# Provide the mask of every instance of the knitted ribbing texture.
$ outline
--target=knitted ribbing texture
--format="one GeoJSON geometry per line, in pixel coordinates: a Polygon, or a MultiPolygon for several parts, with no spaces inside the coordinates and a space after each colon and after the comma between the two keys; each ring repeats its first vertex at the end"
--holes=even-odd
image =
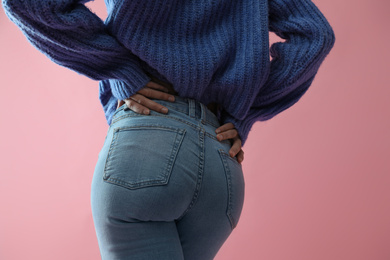
{"type": "Polygon", "coordinates": [[[254,122],[268,120],[295,104],[304,94],[311,85],[322,63],[334,45],[335,36],[332,28],[324,16],[311,0],[212,0],[194,1],[172,0],[105,0],[108,16],[104,22],[84,5],[89,0],[1,0],[6,14],[22,31],[30,43],[56,63],[95,80],[99,80],[99,97],[109,126],[118,102],[133,95],[151,80],[151,76],[173,85],[179,96],[193,98],[205,104],[216,101],[219,105],[218,117],[222,124],[230,122],[234,124],[244,145],[254,122]],[[269,46],[269,30],[284,40],[269,46]]]}

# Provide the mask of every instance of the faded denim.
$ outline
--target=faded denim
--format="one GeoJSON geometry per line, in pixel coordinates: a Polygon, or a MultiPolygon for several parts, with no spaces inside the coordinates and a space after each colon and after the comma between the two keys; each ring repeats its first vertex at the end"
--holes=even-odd
{"type": "Polygon", "coordinates": [[[175,96],[175,102],[152,99],[170,109],[167,115],[151,110],[149,115],[139,114],[131,110],[124,104],[116,110],[97,161],[91,187],[91,204],[94,223],[102,260],[126,259],[139,260],[212,260],[238,223],[243,206],[245,185],[242,168],[236,157],[232,158],[228,153],[231,147],[230,140],[218,141],[214,130],[220,126],[218,119],[204,104],[192,99],[175,96]]]}

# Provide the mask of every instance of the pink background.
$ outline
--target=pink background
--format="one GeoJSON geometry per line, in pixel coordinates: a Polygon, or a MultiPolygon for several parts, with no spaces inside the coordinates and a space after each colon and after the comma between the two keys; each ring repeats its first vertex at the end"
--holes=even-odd
{"type": "MultiPolygon", "coordinates": [[[[257,122],[249,135],[243,165],[246,183],[246,198],[241,219],[236,229],[218,253],[216,260],[256,259],[277,260],[346,260],[390,260],[390,140],[389,133],[390,125],[389,50],[390,2],[382,0],[314,0],[316,4],[329,20],[336,34],[336,45],[323,64],[312,86],[297,104],[267,122],[257,122]]],[[[98,83],[52,62],[28,43],[23,34],[0,10],[0,66],[1,86],[0,107],[1,127],[0,165],[1,169],[0,190],[0,259],[8,260],[21,259],[100,259],[90,208],[90,185],[95,164],[108,127],[98,97],[98,83]]],[[[106,14],[102,0],[87,4],[104,19],[106,14]]],[[[272,41],[279,39],[273,35],[272,41]]]]}

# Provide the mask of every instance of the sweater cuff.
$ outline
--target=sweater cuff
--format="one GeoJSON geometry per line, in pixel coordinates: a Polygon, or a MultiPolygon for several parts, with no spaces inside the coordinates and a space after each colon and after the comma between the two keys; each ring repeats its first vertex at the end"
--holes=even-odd
{"type": "Polygon", "coordinates": [[[137,66],[132,66],[131,70],[121,71],[117,74],[121,74],[115,78],[117,79],[109,79],[110,83],[111,89],[113,96],[119,100],[123,100],[128,98],[135,94],[138,91],[144,87],[152,79],[144,73],[141,68],[137,66]]]}
{"type": "Polygon", "coordinates": [[[250,120],[248,119],[239,120],[232,116],[227,112],[223,109],[220,114],[220,120],[222,123],[221,125],[228,123],[232,123],[236,129],[240,138],[242,143],[241,146],[243,147],[248,137],[250,131],[253,125],[256,121],[255,119],[250,120]]]}

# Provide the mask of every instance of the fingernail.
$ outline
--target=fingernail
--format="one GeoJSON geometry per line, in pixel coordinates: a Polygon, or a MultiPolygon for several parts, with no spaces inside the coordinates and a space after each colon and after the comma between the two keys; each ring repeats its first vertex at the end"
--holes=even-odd
{"type": "Polygon", "coordinates": [[[215,131],[217,134],[221,132],[221,131],[222,130],[218,129],[215,131]]]}
{"type": "Polygon", "coordinates": [[[145,114],[149,114],[149,110],[145,109],[147,110],[143,110],[144,115],[145,114]]]}
{"type": "Polygon", "coordinates": [[[171,96],[168,98],[170,102],[171,100],[172,102],[176,100],[175,99],[173,96],[171,96]]]}
{"type": "Polygon", "coordinates": [[[218,134],[217,137],[220,141],[223,137],[221,134],[218,134]]]}
{"type": "Polygon", "coordinates": [[[167,108],[163,108],[160,110],[164,113],[167,113],[168,111],[168,109],[167,108]]]}

